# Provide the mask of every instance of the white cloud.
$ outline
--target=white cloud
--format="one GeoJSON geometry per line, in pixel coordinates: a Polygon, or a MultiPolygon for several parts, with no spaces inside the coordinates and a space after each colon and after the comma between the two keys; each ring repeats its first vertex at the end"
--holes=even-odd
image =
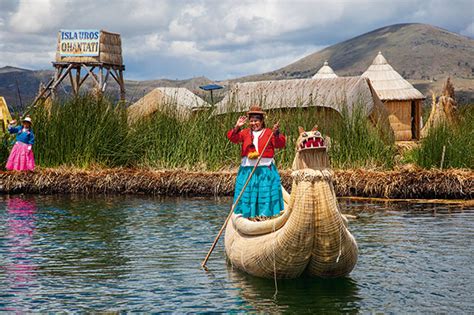
{"type": "Polygon", "coordinates": [[[160,77],[182,78],[203,75],[217,79],[246,75],[273,70],[284,66],[323,47],[390,24],[409,22],[429,23],[473,38],[472,0],[431,0],[427,1],[411,0],[396,1],[368,0],[320,0],[316,1],[304,0],[243,0],[239,1],[143,0],[132,1],[120,0],[22,0],[18,2],[11,0],[1,3],[0,18],[0,66],[7,65],[49,69],[54,53],[57,30],[69,28],[96,28],[121,33],[122,37],[124,60],[129,63],[126,74],[140,79],[152,79],[160,77]]]}
{"type": "Polygon", "coordinates": [[[48,0],[38,0],[34,1],[22,0],[19,5],[18,10],[10,19],[10,25],[14,31],[22,33],[32,33],[41,32],[52,28],[61,21],[61,11],[64,7],[64,3],[60,1],[48,0]]]}

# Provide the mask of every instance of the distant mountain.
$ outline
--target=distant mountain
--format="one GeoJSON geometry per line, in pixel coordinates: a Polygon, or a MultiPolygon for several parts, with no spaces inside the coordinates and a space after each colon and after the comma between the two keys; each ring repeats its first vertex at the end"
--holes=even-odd
{"type": "MultiPolygon", "coordinates": [[[[462,103],[474,103],[474,40],[430,25],[422,24],[398,24],[381,28],[334,45],[314,53],[280,69],[266,73],[253,75],[222,82],[224,84],[235,82],[300,78],[308,78],[318,71],[326,59],[337,75],[342,76],[360,75],[367,69],[380,50],[396,71],[411,82],[423,93],[429,97],[430,90],[440,91],[444,79],[448,76],[452,77],[456,91],[456,95],[462,103]]],[[[34,71],[7,66],[0,69],[0,96],[4,96],[11,107],[19,107],[21,98],[21,103],[25,105],[33,100],[38,90],[40,81],[46,83],[54,73],[50,70],[34,71]]],[[[126,80],[127,99],[131,102],[135,101],[156,87],[184,87],[207,99],[208,95],[197,87],[213,82],[204,76],[185,80],[169,80],[165,79],[145,81],[136,81],[126,80]]],[[[108,91],[117,94],[118,86],[111,81],[108,91]]],[[[65,84],[58,90],[63,93],[69,93],[71,89],[69,85],[65,84]]]]}
{"type": "Polygon", "coordinates": [[[53,71],[43,71],[45,70],[35,71],[8,66],[6,67],[0,68],[0,96],[4,96],[11,109],[16,110],[21,108],[33,100],[38,90],[40,82],[46,82],[51,78],[54,73],[53,71]]]}
{"type": "Polygon", "coordinates": [[[362,74],[368,67],[376,56],[378,51],[382,51],[383,55],[396,70],[406,79],[419,80],[428,80],[441,78],[450,75],[456,77],[474,79],[474,40],[470,38],[429,25],[423,24],[398,24],[381,28],[334,45],[312,54],[278,70],[262,74],[247,76],[237,80],[242,81],[252,81],[268,79],[307,78],[315,74],[326,60],[336,73],[340,76],[350,76],[362,74]]]}
{"type": "MultiPolygon", "coordinates": [[[[46,70],[37,71],[7,66],[0,69],[0,95],[6,98],[8,106],[13,110],[20,110],[32,102],[37,94],[39,88],[40,82],[47,83],[54,74],[54,71],[46,70]]],[[[198,94],[202,97],[206,97],[205,93],[199,89],[199,86],[211,83],[212,81],[204,77],[198,77],[185,80],[169,80],[165,79],[145,81],[140,81],[126,80],[125,84],[127,93],[126,95],[129,102],[134,102],[149,92],[154,88],[159,87],[184,87],[198,94]]],[[[118,97],[118,86],[111,77],[109,80],[109,85],[106,92],[118,97]]],[[[60,94],[71,93],[71,88],[66,78],[58,89],[60,94]]],[[[86,81],[86,88],[91,86],[91,80],[86,81]]]]}

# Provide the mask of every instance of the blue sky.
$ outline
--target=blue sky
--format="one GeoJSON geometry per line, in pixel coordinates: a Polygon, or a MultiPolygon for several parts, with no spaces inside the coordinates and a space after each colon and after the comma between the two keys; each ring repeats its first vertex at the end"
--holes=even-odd
{"type": "Polygon", "coordinates": [[[125,78],[140,80],[164,78],[173,79],[183,79],[203,75],[217,81],[277,69],[325,47],[381,27],[393,24],[414,22],[431,24],[469,37],[474,38],[474,0],[431,0],[422,1],[402,0],[396,1],[374,0],[268,1],[242,1],[128,0],[102,1],[98,0],[0,0],[0,68],[7,65],[33,69],[51,69],[56,47],[56,34],[59,29],[101,29],[120,33],[122,37],[124,62],[126,66],[125,78]]]}

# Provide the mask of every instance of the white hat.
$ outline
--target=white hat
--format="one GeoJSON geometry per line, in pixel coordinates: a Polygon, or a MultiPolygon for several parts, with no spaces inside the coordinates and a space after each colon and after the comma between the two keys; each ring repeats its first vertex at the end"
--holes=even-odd
{"type": "Polygon", "coordinates": [[[27,116],[21,121],[24,122],[30,122],[28,123],[32,124],[32,119],[28,116],[27,116]]]}

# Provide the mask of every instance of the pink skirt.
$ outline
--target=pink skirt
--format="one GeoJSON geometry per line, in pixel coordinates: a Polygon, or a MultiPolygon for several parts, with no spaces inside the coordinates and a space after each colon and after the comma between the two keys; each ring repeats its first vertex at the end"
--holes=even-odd
{"type": "Polygon", "coordinates": [[[15,170],[24,171],[30,170],[30,171],[34,170],[35,166],[34,156],[32,150],[28,150],[28,145],[24,143],[17,141],[13,147],[11,152],[7,161],[6,168],[8,170],[15,170]]]}

